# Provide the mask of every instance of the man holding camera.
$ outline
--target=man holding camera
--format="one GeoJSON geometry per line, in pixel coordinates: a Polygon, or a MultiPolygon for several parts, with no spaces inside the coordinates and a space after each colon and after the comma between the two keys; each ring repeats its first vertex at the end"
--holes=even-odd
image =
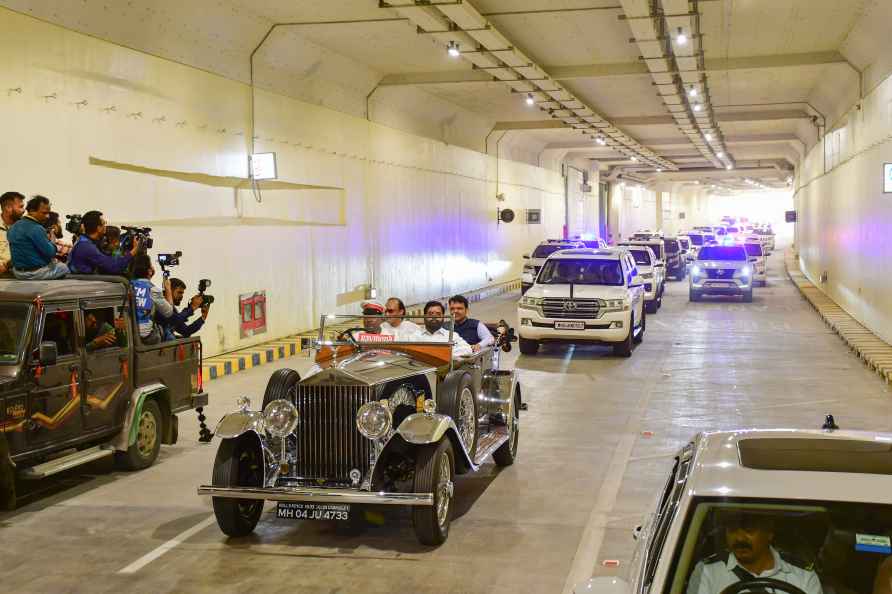
{"type": "Polygon", "coordinates": [[[134,241],[131,250],[119,256],[111,256],[104,253],[100,249],[106,230],[106,223],[102,213],[98,211],[89,211],[82,216],[82,223],[84,234],[79,237],[69,257],[69,267],[73,273],[82,274],[123,274],[141,247],[141,241],[134,241]]]}
{"type": "Polygon", "coordinates": [[[206,303],[205,297],[200,293],[192,297],[189,303],[181,312],[176,309],[181,304],[184,297],[186,286],[184,282],[177,278],[171,278],[170,282],[173,301],[173,315],[169,318],[159,321],[163,331],[163,341],[175,340],[180,337],[189,337],[201,330],[209,313],[210,303],[206,303]],[[201,316],[191,323],[187,323],[190,317],[200,310],[201,316]]]}

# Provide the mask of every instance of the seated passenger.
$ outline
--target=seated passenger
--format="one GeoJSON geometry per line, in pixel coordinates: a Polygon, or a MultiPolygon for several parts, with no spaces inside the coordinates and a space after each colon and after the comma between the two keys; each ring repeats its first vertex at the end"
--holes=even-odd
{"type": "MultiPolygon", "coordinates": [[[[424,329],[416,335],[416,340],[420,341],[437,342],[447,342],[451,333],[443,327],[445,311],[443,304],[438,301],[429,301],[424,308],[424,329]]],[[[452,336],[453,347],[452,352],[452,358],[458,358],[468,356],[473,353],[471,346],[457,333],[453,331],[452,336]]]]}
{"type": "Polygon", "coordinates": [[[468,317],[469,309],[469,301],[462,295],[455,295],[449,299],[449,309],[455,321],[454,331],[460,335],[470,346],[474,353],[478,352],[483,348],[493,345],[496,341],[484,323],[478,320],[468,317]]]}
{"type": "Polygon", "coordinates": [[[50,280],[62,278],[69,273],[68,267],[56,259],[57,247],[50,239],[44,225],[51,212],[50,201],[44,196],[35,196],[27,202],[25,215],[8,230],[7,236],[10,247],[14,276],[20,280],[50,280]]]}
{"type": "Polygon", "coordinates": [[[728,550],[711,556],[697,563],[691,576],[687,590],[687,594],[718,594],[728,586],[755,578],[769,578],[785,582],[797,587],[807,594],[821,594],[823,590],[816,572],[798,566],[783,558],[772,545],[774,537],[774,525],[772,519],[764,514],[740,512],[724,512],[720,521],[724,528],[725,540],[728,550]]]}
{"type": "Polygon", "coordinates": [[[386,302],[385,307],[386,321],[382,324],[381,329],[382,334],[394,336],[395,341],[410,341],[415,340],[415,336],[420,332],[420,327],[413,322],[401,318],[406,315],[406,309],[404,304],[400,298],[391,297],[386,302]]]}
{"type": "Polygon", "coordinates": [[[86,351],[91,352],[100,349],[116,346],[123,346],[119,341],[117,329],[106,321],[100,321],[95,312],[89,311],[84,315],[85,341],[86,351]]]}

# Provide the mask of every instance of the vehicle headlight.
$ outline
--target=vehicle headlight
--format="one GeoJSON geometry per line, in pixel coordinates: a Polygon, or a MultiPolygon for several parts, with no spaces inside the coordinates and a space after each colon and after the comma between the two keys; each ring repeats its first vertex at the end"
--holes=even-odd
{"type": "Polygon", "coordinates": [[[704,273],[703,272],[702,268],[698,265],[694,265],[691,271],[693,276],[699,276],[704,273]]]}
{"type": "Polygon", "coordinates": [[[280,438],[284,437],[292,433],[296,428],[299,422],[299,416],[296,408],[290,401],[283,399],[277,399],[269,403],[265,408],[263,412],[263,417],[265,428],[273,437],[280,438]]]}
{"type": "Polygon", "coordinates": [[[392,426],[392,415],[388,406],[378,401],[372,401],[361,406],[357,413],[356,420],[356,425],[361,434],[370,439],[379,439],[385,436],[390,430],[392,426]]]}
{"type": "Polygon", "coordinates": [[[741,275],[744,276],[750,276],[751,272],[752,272],[751,268],[748,264],[747,266],[744,266],[741,270],[741,275]]]}
{"type": "Polygon", "coordinates": [[[524,305],[532,307],[537,307],[541,306],[543,302],[543,298],[531,297],[527,297],[525,296],[521,298],[521,305],[524,305]]]}
{"type": "Polygon", "coordinates": [[[616,308],[621,309],[626,306],[625,300],[621,299],[610,299],[605,301],[606,307],[609,308],[616,308]]]}
{"type": "Polygon", "coordinates": [[[639,276],[644,279],[652,279],[654,275],[652,274],[654,273],[643,273],[639,276]]]}
{"type": "Polygon", "coordinates": [[[532,274],[535,272],[535,268],[532,266],[524,266],[523,268],[523,272],[532,274]]]}

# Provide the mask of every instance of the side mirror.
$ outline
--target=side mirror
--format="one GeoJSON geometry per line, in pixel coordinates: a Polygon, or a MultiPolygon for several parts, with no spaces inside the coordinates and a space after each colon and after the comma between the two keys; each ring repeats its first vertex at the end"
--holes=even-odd
{"type": "Polygon", "coordinates": [[[57,344],[54,342],[45,341],[47,342],[41,342],[39,346],[39,361],[42,366],[50,366],[55,365],[58,357],[58,351],[57,344]]]}
{"type": "Polygon", "coordinates": [[[530,254],[523,254],[522,257],[524,259],[530,259],[530,254]]]}
{"type": "Polygon", "coordinates": [[[631,594],[631,587],[626,581],[620,578],[612,577],[595,577],[576,585],[572,594],[631,594]]]}

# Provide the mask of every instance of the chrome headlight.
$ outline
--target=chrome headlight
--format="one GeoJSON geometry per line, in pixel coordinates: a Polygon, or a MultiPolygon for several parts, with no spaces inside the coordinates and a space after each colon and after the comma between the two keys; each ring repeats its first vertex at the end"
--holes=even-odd
{"type": "Polygon", "coordinates": [[[521,298],[521,305],[524,305],[533,307],[537,307],[541,306],[543,302],[543,298],[531,297],[527,297],[525,296],[521,298]]]}
{"type": "Polygon", "coordinates": [[[283,399],[277,399],[269,403],[265,408],[263,412],[263,417],[266,430],[274,437],[281,438],[291,434],[296,428],[299,422],[299,416],[296,408],[290,401],[283,399]]]}
{"type": "Polygon", "coordinates": [[[627,304],[624,299],[610,299],[605,302],[607,308],[613,308],[620,309],[624,308],[627,304]]]}
{"type": "Polygon", "coordinates": [[[379,439],[385,436],[390,430],[392,426],[392,415],[389,406],[379,401],[372,401],[361,406],[357,413],[356,420],[356,426],[360,433],[369,439],[379,439]]]}

